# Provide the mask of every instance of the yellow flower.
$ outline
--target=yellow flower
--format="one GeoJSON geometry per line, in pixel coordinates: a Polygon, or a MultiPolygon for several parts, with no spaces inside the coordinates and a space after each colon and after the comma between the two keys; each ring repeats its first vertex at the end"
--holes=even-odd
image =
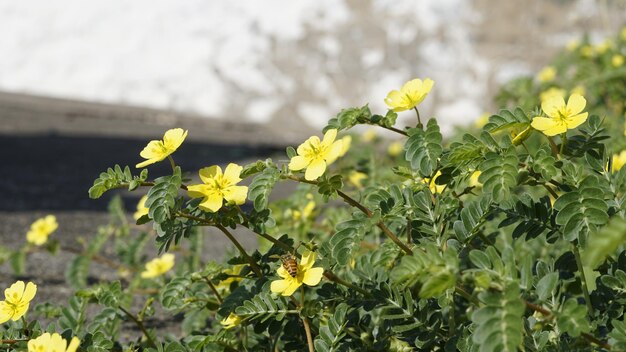
{"type": "Polygon", "coordinates": [[[46,217],[38,219],[33,223],[32,223],[29,231],[27,232],[26,237],[27,241],[38,246],[45,244],[48,240],[48,236],[52,233],[58,228],[58,224],[54,215],[47,215],[46,217]]]}
{"type": "Polygon", "coordinates": [[[473,187],[481,187],[482,185],[479,181],[478,179],[481,173],[480,171],[474,171],[470,177],[469,180],[469,185],[473,187]]]}
{"type": "Polygon", "coordinates": [[[567,105],[562,97],[554,97],[542,103],[542,110],[546,113],[548,117],[534,117],[531,124],[533,128],[542,132],[548,136],[554,136],[565,132],[569,129],[575,128],[586,121],[588,113],[581,113],[585,107],[586,101],[583,96],[577,94],[573,94],[569,97],[567,105]]]}
{"type": "Polygon", "coordinates": [[[594,49],[598,54],[604,54],[612,45],[613,44],[611,40],[609,39],[607,39],[597,45],[594,49]]]}
{"type": "Polygon", "coordinates": [[[145,203],[147,199],[147,195],[144,195],[139,201],[137,204],[137,211],[133,214],[133,218],[136,220],[149,213],[149,208],[145,207],[145,203]]]}
{"type": "Polygon", "coordinates": [[[306,169],[305,174],[305,179],[310,181],[315,180],[325,173],[326,167],[335,161],[340,155],[343,149],[343,144],[341,140],[335,141],[337,133],[337,129],[330,129],[325,134],[322,141],[316,136],[313,136],[308,139],[297,148],[297,156],[292,157],[289,164],[289,170],[296,171],[306,169]]]}
{"type": "MultiPolygon", "coordinates": [[[[583,96],[586,94],[586,90],[584,86],[579,84],[580,85],[576,85],[570,92],[570,94],[577,94],[583,96]]],[[[563,94],[563,98],[565,95],[566,94],[563,94]]]]}
{"type": "Polygon", "coordinates": [[[224,200],[229,204],[241,205],[245,202],[248,190],[248,186],[236,186],[241,181],[240,174],[243,167],[233,163],[228,164],[223,173],[219,166],[214,166],[202,168],[199,172],[199,175],[204,184],[188,186],[188,193],[191,198],[203,198],[203,201],[198,205],[201,209],[211,212],[217,212],[223,205],[224,200]]]}
{"type": "Polygon", "coordinates": [[[619,171],[626,163],[626,150],[622,151],[618,154],[613,155],[612,160],[612,171],[615,172],[619,171]]]}
{"type": "Polygon", "coordinates": [[[566,93],[564,89],[561,89],[556,87],[552,87],[540,93],[540,98],[541,102],[543,102],[550,99],[554,97],[559,97],[564,98],[566,93]]]}
{"type": "Polygon", "coordinates": [[[624,56],[620,55],[621,54],[617,54],[612,57],[612,65],[617,68],[617,67],[621,67],[624,63],[625,61],[624,56]]]}
{"type": "Polygon", "coordinates": [[[446,186],[444,185],[440,185],[436,184],[436,179],[442,174],[439,170],[435,175],[432,179],[432,180],[428,178],[424,178],[423,181],[426,185],[428,185],[430,190],[432,194],[441,193],[442,193],[446,186]]]}
{"type": "Polygon", "coordinates": [[[556,76],[557,71],[556,70],[553,66],[548,66],[544,68],[538,73],[538,80],[541,82],[548,82],[553,80],[556,76]]]}
{"type": "Polygon", "coordinates": [[[291,296],[303,283],[309,286],[315,286],[320,282],[323,275],[324,269],[320,267],[313,267],[316,257],[316,253],[309,251],[305,251],[302,256],[300,263],[297,266],[297,273],[295,277],[292,277],[282,265],[278,268],[277,273],[282,279],[272,281],[271,286],[271,291],[274,293],[279,293],[285,296],[291,296]]]}
{"type": "Polygon", "coordinates": [[[75,352],[80,344],[80,340],[76,337],[73,337],[68,347],[67,342],[62,336],[57,333],[49,334],[51,333],[45,333],[34,339],[28,340],[28,352],[75,352]]]}
{"type": "Polygon", "coordinates": [[[9,320],[17,321],[27,312],[30,302],[34,297],[37,290],[37,286],[31,282],[25,285],[24,281],[17,281],[4,291],[5,295],[5,300],[0,302],[0,324],[7,322],[9,320]]]}
{"type": "Polygon", "coordinates": [[[580,45],[580,41],[575,39],[573,40],[572,40],[566,44],[566,49],[571,52],[572,51],[576,50],[580,45]]]}
{"type": "Polygon", "coordinates": [[[476,128],[480,129],[486,125],[489,121],[490,114],[488,113],[483,113],[479,118],[475,120],[474,125],[476,128]]]}
{"type": "Polygon", "coordinates": [[[238,316],[232,313],[230,313],[228,317],[220,321],[220,324],[224,326],[225,329],[230,329],[239,325],[240,324],[242,319],[238,316]]]}
{"type": "Polygon", "coordinates": [[[399,141],[395,141],[388,146],[387,151],[390,156],[395,157],[401,154],[404,149],[403,143],[399,141]]]}
{"type": "Polygon", "coordinates": [[[420,104],[431,90],[434,84],[432,80],[427,78],[423,81],[420,79],[414,79],[405,83],[403,87],[399,90],[394,90],[390,91],[385,99],[385,103],[395,112],[399,112],[411,109],[420,104]]]}
{"type": "Polygon", "coordinates": [[[351,171],[348,177],[349,182],[354,186],[358,188],[363,188],[362,181],[368,178],[367,174],[353,170],[354,171],[351,171]]]}
{"type": "Polygon", "coordinates": [[[178,149],[185,139],[188,131],[185,131],[179,127],[174,129],[171,129],[165,132],[163,140],[151,140],[146,147],[140,152],[140,156],[147,160],[137,164],[135,168],[140,168],[162,161],[178,149]]]}
{"type": "Polygon", "coordinates": [[[368,143],[373,141],[377,138],[377,134],[375,130],[373,129],[369,129],[362,134],[362,141],[368,143]]]}
{"type": "Polygon", "coordinates": [[[145,264],[145,270],[141,274],[141,278],[154,278],[162,275],[169,271],[174,266],[175,262],[175,255],[170,253],[165,253],[160,258],[156,258],[145,264]]]}
{"type": "Polygon", "coordinates": [[[580,52],[583,57],[588,58],[592,57],[594,54],[594,49],[590,45],[586,45],[581,48],[580,52]]]}
{"type": "Polygon", "coordinates": [[[301,219],[307,219],[311,216],[316,205],[314,201],[309,201],[306,205],[302,210],[303,211],[294,210],[293,213],[293,218],[296,222],[297,221],[301,219]]]}
{"type": "Polygon", "coordinates": [[[350,135],[346,135],[341,139],[342,145],[342,149],[339,155],[339,157],[341,157],[345,155],[348,151],[350,149],[352,138],[350,135]]]}

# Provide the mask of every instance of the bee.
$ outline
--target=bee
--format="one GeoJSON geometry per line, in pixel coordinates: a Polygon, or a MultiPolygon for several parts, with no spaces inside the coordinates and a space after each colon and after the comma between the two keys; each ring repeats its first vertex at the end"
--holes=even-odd
{"type": "Polygon", "coordinates": [[[293,254],[289,253],[283,255],[279,258],[281,259],[283,268],[289,273],[291,277],[296,277],[298,272],[298,267],[297,263],[296,258],[293,254]]]}

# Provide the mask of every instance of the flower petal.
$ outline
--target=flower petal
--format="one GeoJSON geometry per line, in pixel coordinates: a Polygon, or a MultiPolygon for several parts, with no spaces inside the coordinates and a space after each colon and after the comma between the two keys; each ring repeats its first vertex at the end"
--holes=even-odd
{"type": "Polygon", "coordinates": [[[21,299],[23,295],[25,289],[25,285],[24,281],[19,280],[14,283],[8,288],[4,290],[6,301],[12,304],[17,304],[21,299]]]}
{"type": "Polygon", "coordinates": [[[404,111],[409,109],[406,103],[405,95],[396,90],[392,90],[392,91],[388,93],[387,97],[385,98],[385,102],[389,108],[391,108],[395,112],[399,112],[404,111]]]}
{"type": "Polygon", "coordinates": [[[239,205],[244,204],[246,200],[247,196],[248,188],[247,186],[232,186],[223,190],[224,197],[228,203],[233,203],[239,205]]]}
{"type": "Polygon", "coordinates": [[[549,117],[558,118],[559,116],[559,110],[565,106],[565,102],[563,97],[554,95],[542,102],[542,109],[549,117]]]}
{"type": "Polygon", "coordinates": [[[192,185],[188,186],[187,192],[190,197],[195,198],[201,198],[206,197],[206,195],[212,191],[213,191],[213,188],[208,186],[204,184],[199,184],[201,185],[192,185]]]}
{"type": "Polygon", "coordinates": [[[307,270],[304,274],[303,279],[303,283],[309,286],[314,286],[318,284],[320,282],[323,275],[324,269],[320,267],[314,267],[316,268],[311,268],[307,270]]]}
{"type": "Polygon", "coordinates": [[[339,140],[332,144],[325,158],[327,165],[328,165],[334,162],[341,155],[344,148],[343,145],[344,141],[343,140],[339,140]]]}
{"type": "Polygon", "coordinates": [[[286,279],[292,279],[291,275],[289,274],[285,268],[282,265],[277,269],[277,273],[281,278],[286,279]]]}
{"type": "Polygon", "coordinates": [[[327,130],[323,137],[323,139],[321,142],[321,146],[324,147],[328,147],[333,144],[336,138],[337,134],[337,129],[331,129],[327,130]]]}
{"type": "Polygon", "coordinates": [[[223,203],[223,198],[221,194],[217,192],[211,192],[207,194],[205,194],[205,198],[202,203],[199,204],[199,207],[204,210],[211,212],[216,212],[222,207],[223,203]]]}
{"type": "Polygon", "coordinates": [[[28,282],[23,293],[22,299],[22,302],[29,302],[33,299],[36,294],[37,290],[37,286],[33,283],[32,282],[28,282]]]}
{"type": "Polygon", "coordinates": [[[305,142],[299,145],[297,149],[297,154],[300,155],[304,155],[308,153],[312,148],[316,148],[320,146],[320,141],[319,137],[315,136],[313,136],[308,138],[305,142]]]}
{"type": "Polygon", "coordinates": [[[240,174],[243,169],[243,167],[239,165],[233,163],[229,163],[226,168],[224,172],[224,177],[229,183],[233,185],[236,184],[241,181],[240,174]]]}
{"type": "Polygon", "coordinates": [[[8,305],[5,301],[0,301],[0,324],[2,324],[6,322],[12,318],[14,311],[12,307],[8,305]]]}
{"type": "Polygon", "coordinates": [[[215,166],[206,167],[199,170],[199,175],[202,181],[207,184],[213,185],[215,177],[223,175],[222,174],[222,170],[220,166],[214,165],[215,166]]]}
{"type": "Polygon", "coordinates": [[[163,142],[158,140],[153,140],[148,143],[148,145],[140,152],[140,156],[146,159],[160,158],[161,161],[169,154],[165,154],[163,142]]]}
{"type": "Polygon", "coordinates": [[[283,292],[289,287],[290,283],[288,280],[284,279],[282,280],[275,280],[271,282],[270,290],[274,293],[281,293],[283,292]]]}
{"type": "Polygon", "coordinates": [[[66,352],[75,352],[78,348],[80,344],[80,340],[76,337],[73,337],[68,347],[67,348],[66,352]]]}
{"type": "Polygon", "coordinates": [[[181,128],[175,128],[169,130],[165,132],[163,139],[163,143],[170,153],[174,152],[183,142],[187,135],[188,131],[186,131],[181,128]]]}
{"type": "Polygon", "coordinates": [[[308,166],[305,173],[305,179],[310,181],[315,180],[321,176],[322,175],[323,175],[326,169],[326,163],[323,159],[319,158],[317,158],[312,160],[310,164],[308,166]]]}
{"type": "Polygon", "coordinates": [[[580,114],[570,117],[566,119],[567,128],[569,129],[573,129],[577,127],[583,123],[587,120],[588,113],[586,112],[581,114],[580,114]]]}
{"type": "Polygon", "coordinates": [[[299,266],[303,269],[300,270],[306,270],[310,268],[314,265],[316,258],[316,253],[311,251],[307,250],[303,252],[300,262],[299,266]]]}
{"type": "Polygon", "coordinates": [[[302,282],[300,282],[296,279],[295,278],[291,280],[287,280],[289,283],[289,285],[282,293],[283,296],[291,296],[302,284],[302,282]]]}
{"type": "Polygon", "coordinates": [[[295,171],[301,170],[307,167],[310,161],[303,156],[298,155],[292,158],[291,159],[289,165],[289,169],[295,171]]]}
{"type": "Polygon", "coordinates": [[[584,97],[578,94],[572,94],[569,98],[567,104],[567,108],[571,115],[576,115],[580,113],[584,109],[586,105],[586,101],[584,97]]]}
{"type": "Polygon", "coordinates": [[[548,136],[554,136],[562,133],[567,131],[567,126],[560,120],[555,119],[551,118],[539,117],[535,117],[532,121],[531,126],[535,129],[540,131],[548,136]]]}
{"type": "Polygon", "coordinates": [[[155,158],[144,161],[135,165],[136,168],[142,168],[149,165],[162,161],[165,157],[163,158],[155,158]]]}

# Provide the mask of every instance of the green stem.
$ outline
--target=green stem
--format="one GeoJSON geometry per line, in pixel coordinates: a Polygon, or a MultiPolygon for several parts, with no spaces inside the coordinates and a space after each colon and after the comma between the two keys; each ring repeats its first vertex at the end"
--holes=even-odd
{"type": "Polygon", "coordinates": [[[146,329],[142,321],[138,320],[134,315],[127,310],[121,306],[119,306],[119,308],[127,317],[133,321],[142,332],[146,338],[148,342],[149,345],[154,348],[158,348],[156,344],[146,329]]]}
{"type": "Polygon", "coordinates": [[[560,153],[562,156],[566,148],[567,144],[567,134],[565,131],[562,135],[561,133],[561,140],[560,153]]]}
{"type": "Polygon", "coordinates": [[[581,285],[583,292],[585,301],[588,309],[588,313],[590,316],[593,315],[593,305],[592,307],[590,296],[587,285],[586,277],[579,250],[577,245],[572,245],[575,258],[578,270],[580,275],[581,285]]]}
{"type": "Polygon", "coordinates": [[[240,253],[246,260],[250,265],[252,269],[258,277],[263,277],[263,275],[259,268],[257,264],[252,257],[249,256],[243,247],[231,233],[223,226],[219,224],[215,224],[214,226],[224,233],[235,246],[236,246],[240,253]]]}
{"type": "Polygon", "coordinates": [[[419,112],[416,106],[415,105],[414,109],[416,113],[418,121],[417,128],[423,129],[421,128],[423,128],[423,124],[422,124],[419,112]]]}
{"type": "Polygon", "coordinates": [[[559,158],[560,160],[560,156],[559,151],[552,137],[548,136],[545,137],[548,139],[552,151],[555,157],[559,158]]]}
{"type": "Polygon", "coordinates": [[[172,157],[170,156],[172,155],[168,155],[167,157],[169,161],[172,168],[173,173],[175,171],[175,167],[176,167],[175,163],[172,157]]]}
{"type": "Polygon", "coordinates": [[[399,134],[404,136],[408,136],[408,133],[402,130],[398,129],[394,127],[389,127],[378,124],[375,124],[375,126],[379,126],[380,127],[388,130],[399,134]]]}
{"type": "Polygon", "coordinates": [[[221,296],[214,285],[212,283],[208,277],[204,277],[205,280],[212,291],[216,297],[220,305],[223,303],[222,297],[221,296]]]}

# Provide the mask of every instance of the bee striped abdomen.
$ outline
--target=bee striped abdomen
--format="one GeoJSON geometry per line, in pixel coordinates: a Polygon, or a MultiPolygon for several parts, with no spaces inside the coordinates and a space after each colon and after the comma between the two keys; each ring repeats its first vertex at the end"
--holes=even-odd
{"type": "Polygon", "coordinates": [[[288,272],[291,277],[295,277],[297,276],[298,268],[296,258],[291,254],[286,254],[281,256],[282,266],[283,264],[284,269],[288,272]]]}

